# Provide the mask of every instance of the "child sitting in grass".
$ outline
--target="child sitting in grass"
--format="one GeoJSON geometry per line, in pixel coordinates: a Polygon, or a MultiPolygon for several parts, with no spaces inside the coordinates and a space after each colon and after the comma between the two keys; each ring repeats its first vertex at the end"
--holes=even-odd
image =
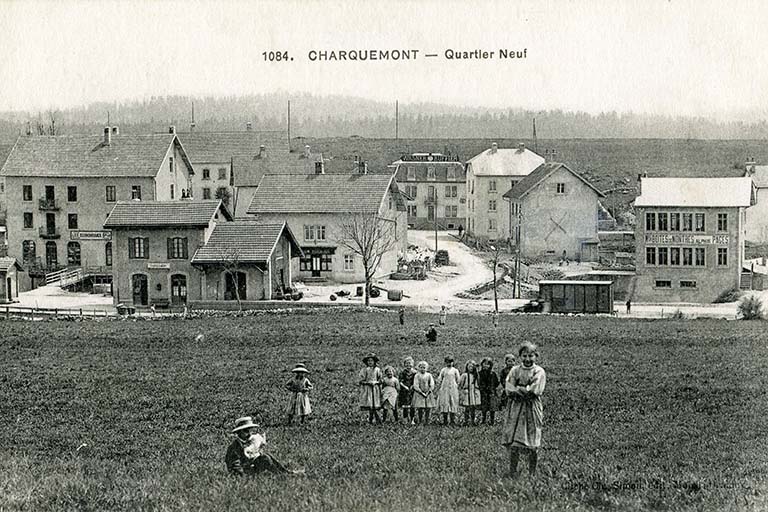
{"type": "Polygon", "coordinates": [[[420,361],[417,366],[418,370],[414,377],[412,390],[413,394],[412,406],[416,410],[418,423],[429,424],[430,412],[435,406],[435,402],[433,393],[435,388],[435,382],[432,374],[428,372],[429,364],[425,361],[420,361]]]}
{"type": "Polygon", "coordinates": [[[415,424],[414,413],[414,409],[411,407],[413,394],[412,390],[414,377],[417,372],[413,367],[414,361],[412,357],[406,357],[403,361],[404,367],[399,376],[400,388],[398,399],[398,404],[407,423],[408,421],[415,424]]]}
{"type": "Polygon", "coordinates": [[[298,416],[303,424],[306,418],[311,414],[311,406],[309,397],[309,393],[314,387],[307,377],[309,371],[305,368],[304,364],[299,363],[291,370],[295,377],[286,384],[286,389],[292,393],[288,409],[288,425],[291,424],[294,416],[298,416]]]}
{"type": "Polygon", "coordinates": [[[258,425],[253,422],[252,418],[246,416],[238,419],[232,432],[236,437],[228,447],[225,458],[226,467],[229,473],[236,476],[249,475],[265,472],[284,474],[302,474],[304,470],[289,470],[272,456],[265,452],[266,438],[264,434],[257,433],[258,425]]]}
{"type": "Polygon", "coordinates": [[[480,407],[481,401],[480,391],[478,385],[478,374],[477,365],[474,360],[468,360],[465,366],[465,372],[461,375],[459,383],[460,396],[459,403],[464,409],[464,425],[475,425],[475,410],[480,407]]]}
{"type": "Polygon", "coordinates": [[[395,376],[395,371],[393,367],[388,365],[384,369],[384,376],[382,380],[382,397],[383,421],[387,422],[388,412],[392,410],[393,420],[399,421],[397,406],[399,390],[401,386],[398,379],[395,376]]]}
{"type": "Polygon", "coordinates": [[[516,477],[520,452],[527,452],[529,474],[533,476],[536,472],[538,457],[538,449],[540,445],[543,421],[543,409],[541,397],[544,391],[546,383],[546,374],[543,368],[537,365],[538,350],[536,345],[526,341],[520,347],[518,352],[522,362],[509,371],[505,384],[505,388],[508,399],[507,408],[502,435],[502,443],[508,448],[510,457],[510,477],[516,477]]]}
{"type": "Polygon", "coordinates": [[[480,392],[480,405],[482,413],[481,419],[481,423],[485,424],[488,419],[489,414],[491,426],[495,423],[495,412],[497,405],[496,395],[499,384],[499,380],[497,374],[493,372],[493,361],[488,357],[484,357],[481,362],[481,367],[478,377],[478,385],[480,392]]]}
{"type": "Polygon", "coordinates": [[[373,353],[369,353],[363,360],[365,367],[360,370],[358,383],[361,387],[360,396],[360,409],[368,411],[368,420],[369,424],[380,424],[381,420],[377,412],[381,407],[381,388],[382,374],[380,369],[377,365],[379,358],[373,353]]]}

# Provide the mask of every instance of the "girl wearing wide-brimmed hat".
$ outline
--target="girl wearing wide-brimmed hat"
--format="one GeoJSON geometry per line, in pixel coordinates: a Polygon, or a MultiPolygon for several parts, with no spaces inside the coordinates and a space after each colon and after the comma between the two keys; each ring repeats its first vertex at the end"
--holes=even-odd
{"type": "Polygon", "coordinates": [[[226,453],[225,460],[228,473],[239,476],[256,474],[262,472],[289,474],[298,474],[304,471],[291,471],[273,457],[263,450],[266,443],[266,436],[257,432],[259,425],[253,422],[252,417],[246,416],[237,419],[232,432],[236,437],[229,446],[226,453]]]}
{"type": "Polygon", "coordinates": [[[299,363],[291,370],[294,376],[285,386],[292,394],[289,402],[288,411],[288,424],[291,425],[294,416],[298,416],[303,424],[306,417],[310,415],[312,411],[309,396],[310,391],[314,388],[307,376],[310,372],[306,368],[304,364],[299,363]]]}
{"type": "Polygon", "coordinates": [[[360,397],[360,409],[368,411],[368,423],[381,424],[381,419],[378,414],[378,411],[381,407],[381,384],[383,376],[380,368],[377,366],[379,359],[374,353],[369,353],[362,359],[366,366],[359,371],[359,385],[361,386],[360,397]]]}

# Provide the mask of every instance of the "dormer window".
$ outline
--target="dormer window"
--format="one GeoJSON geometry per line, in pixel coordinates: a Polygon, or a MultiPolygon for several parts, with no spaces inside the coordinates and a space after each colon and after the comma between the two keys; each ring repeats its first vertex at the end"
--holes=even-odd
{"type": "Polygon", "coordinates": [[[406,175],[407,173],[406,180],[409,181],[415,181],[416,179],[416,171],[415,167],[411,166],[408,166],[406,170],[406,175]]]}
{"type": "Polygon", "coordinates": [[[456,179],[456,168],[452,166],[450,166],[447,171],[447,181],[455,181],[456,179]]]}
{"type": "Polygon", "coordinates": [[[435,167],[431,166],[427,168],[427,180],[431,181],[435,181],[436,178],[435,173],[435,167]]]}

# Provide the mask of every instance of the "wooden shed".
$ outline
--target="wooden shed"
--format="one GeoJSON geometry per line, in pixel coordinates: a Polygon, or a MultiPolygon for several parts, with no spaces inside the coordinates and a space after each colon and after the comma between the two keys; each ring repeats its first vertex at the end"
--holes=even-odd
{"type": "Polygon", "coordinates": [[[14,257],[0,257],[0,303],[10,303],[15,301],[18,296],[18,271],[23,270],[14,257]]]}
{"type": "Polygon", "coordinates": [[[555,313],[613,313],[614,294],[612,281],[547,280],[539,281],[540,292],[539,297],[544,304],[544,311],[555,313]]]}

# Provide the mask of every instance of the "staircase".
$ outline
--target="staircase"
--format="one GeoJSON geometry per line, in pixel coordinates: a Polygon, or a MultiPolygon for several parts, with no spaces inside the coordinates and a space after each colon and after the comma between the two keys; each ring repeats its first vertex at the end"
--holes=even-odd
{"type": "Polygon", "coordinates": [[[76,267],[74,268],[66,268],[55,272],[47,273],[45,277],[46,286],[56,286],[64,288],[65,287],[80,282],[84,278],[84,274],[82,268],[76,267]]]}

